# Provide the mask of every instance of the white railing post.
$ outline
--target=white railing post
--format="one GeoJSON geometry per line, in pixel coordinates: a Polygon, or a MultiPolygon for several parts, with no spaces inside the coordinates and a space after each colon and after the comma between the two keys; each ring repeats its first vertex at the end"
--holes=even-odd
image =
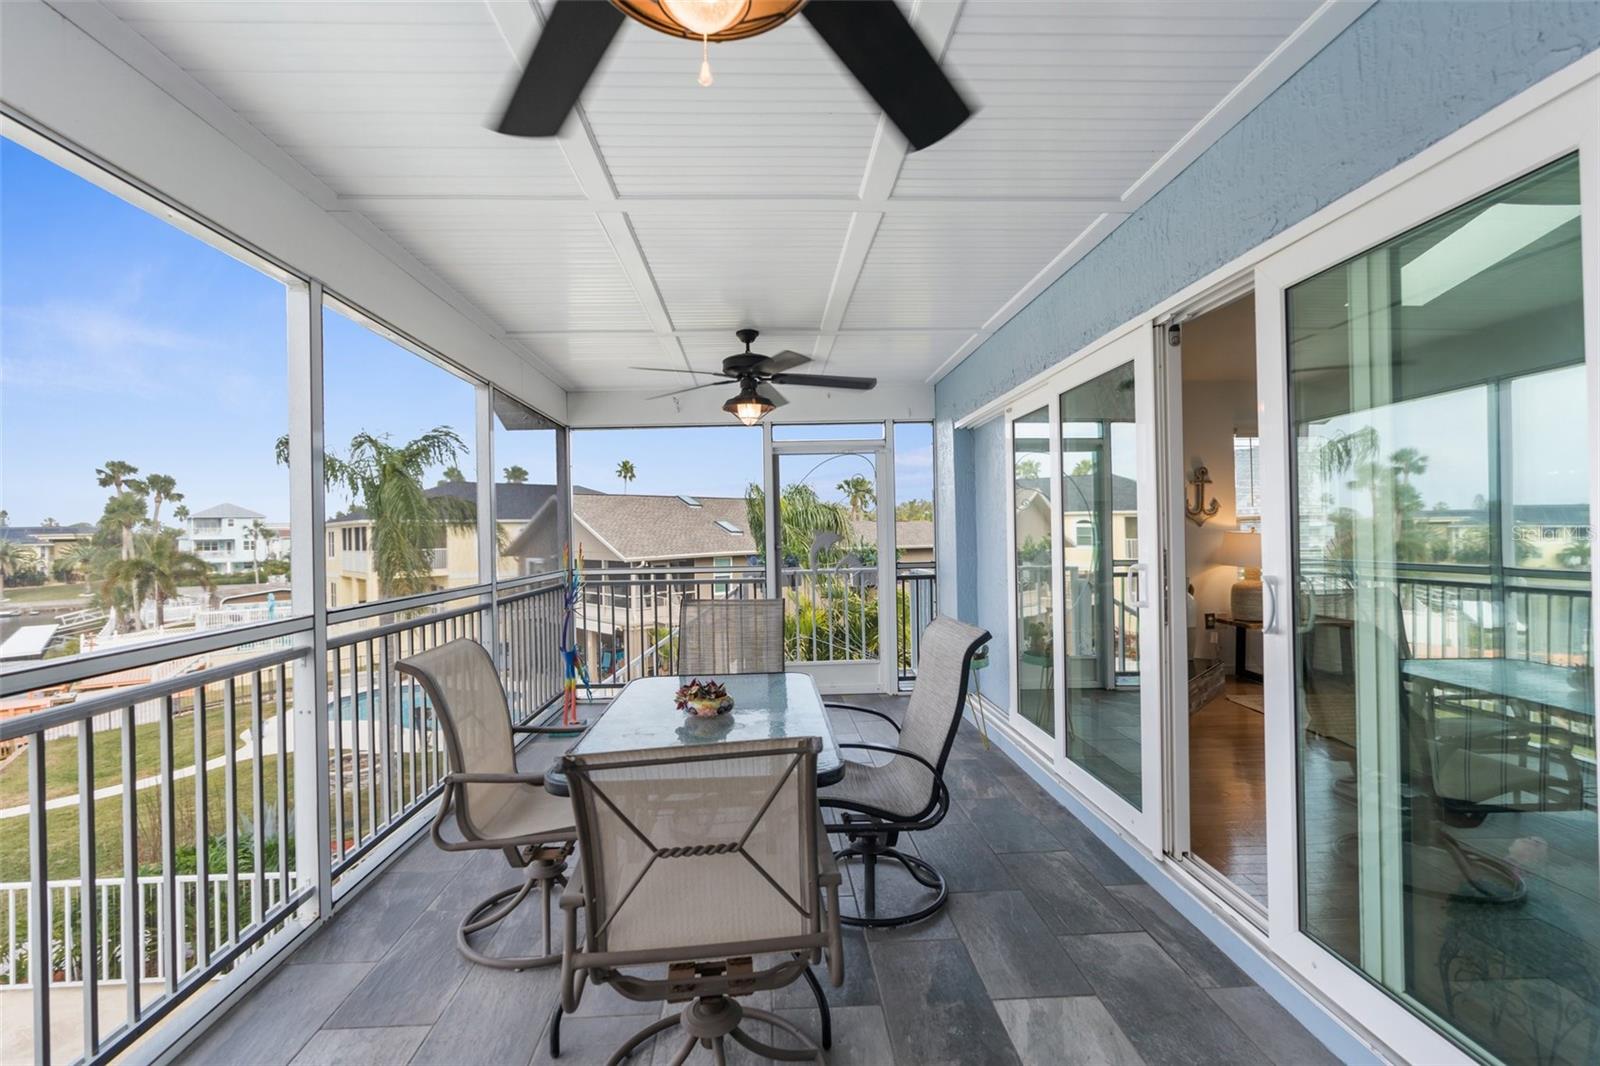
{"type": "Polygon", "coordinates": [[[329,782],[328,765],[326,552],[324,547],[325,503],[323,400],[323,292],[320,282],[312,280],[303,289],[291,284],[287,300],[290,415],[291,545],[292,584],[312,606],[313,628],[297,639],[310,655],[294,668],[294,763],[296,867],[303,881],[309,880],[316,888],[316,920],[325,921],[332,913],[331,857],[328,842],[329,782]]]}

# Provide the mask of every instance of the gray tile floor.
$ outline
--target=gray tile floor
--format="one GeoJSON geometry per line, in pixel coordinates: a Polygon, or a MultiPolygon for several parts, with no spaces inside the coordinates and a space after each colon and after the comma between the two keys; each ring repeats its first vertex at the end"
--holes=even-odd
{"type": "MultiPolygon", "coordinates": [[[[1335,1061],[1321,1045],[1085,828],[998,751],[985,751],[975,732],[964,726],[947,773],[955,804],[944,825],[916,837],[914,848],[944,872],[952,888],[951,902],[937,917],[901,931],[846,931],[846,981],[828,992],[836,1031],[832,1063],[911,1066],[939,1063],[1271,1063],[1296,1066],[1335,1061]]],[[[495,853],[467,857],[439,852],[425,838],[394,863],[313,941],[213,1028],[187,1055],[188,1063],[539,1064],[549,1062],[544,1032],[558,990],[555,970],[504,973],[467,964],[455,951],[454,930],[462,908],[516,877],[495,853]]],[[[578,1014],[563,1021],[563,1064],[601,1063],[659,1009],[590,985],[578,1014]]],[[[816,1005],[803,983],[771,994],[771,1009],[817,1033],[816,1005]]],[[[504,951],[535,942],[536,906],[525,906],[517,921],[504,923],[490,949],[504,951]]],[[[835,713],[840,739],[888,740],[884,725],[835,713]]],[[[911,899],[913,885],[902,876],[880,883],[882,906],[911,899]]],[[[524,752],[524,766],[545,766],[559,747],[545,743],[524,752]]],[[[898,712],[904,698],[858,697],[852,700],[898,712]]],[[[666,1062],[669,1040],[638,1058],[666,1062]]]]}

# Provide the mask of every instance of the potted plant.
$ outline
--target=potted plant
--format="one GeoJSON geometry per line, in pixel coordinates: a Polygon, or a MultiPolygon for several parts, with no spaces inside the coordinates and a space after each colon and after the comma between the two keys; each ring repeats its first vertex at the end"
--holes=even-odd
{"type": "Polygon", "coordinates": [[[713,680],[692,679],[676,691],[676,705],[678,709],[696,717],[713,717],[732,711],[734,701],[723,685],[713,680]]]}

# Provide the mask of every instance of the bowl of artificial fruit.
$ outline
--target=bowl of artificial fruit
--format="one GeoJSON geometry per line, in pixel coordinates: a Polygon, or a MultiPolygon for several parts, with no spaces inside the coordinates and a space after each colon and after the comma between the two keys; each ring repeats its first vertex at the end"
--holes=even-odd
{"type": "Polygon", "coordinates": [[[724,686],[716,681],[692,679],[677,690],[675,696],[677,708],[692,716],[709,718],[732,711],[734,702],[724,686]]]}

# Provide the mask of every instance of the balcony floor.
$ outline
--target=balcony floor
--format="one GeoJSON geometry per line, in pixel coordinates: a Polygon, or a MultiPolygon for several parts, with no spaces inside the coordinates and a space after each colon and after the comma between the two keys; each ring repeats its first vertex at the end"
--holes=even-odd
{"type": "MultiPolygon", "coordinates": [[[[953,893],[946,909],[930,921],[898,932],[846,930],[846,982],[828,993],[833,1007],[835,1064],[1203,1062],[1309,1064],[1336,1061],[1321,1045],[1111,852],[1002,754],[984,749],[976,731],[964,725],[946,772],[955,802],[945,824],[916,838],[917,849],[945,873],[953,893]]],[[[471,966],[455,951],[454,934],[461,907],[516,879],[499,854],[452,855],[423,839],[397,860],[339,916],[190,1050],[186,1063],[546,1063],[544,1031],[557,994],[557,969],[512,973],[471,966]]],[[[561,1064],[601,1063],[660,1006],[633,1003],[591,984],[576,1015],[563,1021],[561,1064]]],[[[771,994],[771,1007],[815,1035],[818,1016],[803,982],[771,994]]],[[[496,950],[536,943],[537,904],[530,903],[496,935],[496,950]]],[[[561,745],[543,742],[525,749],[522,763],[544,767],[561,745]]],[[[670,1035],[635,1060],[665,1063],[676,1040],[670,1035]]],[[[896,713],[904,697],[849,697],[896,713]]],[[[841,739],[855,739],[857,725],[836,719],[841,739]]],[[[892,907],[896,884],[880,883],[880,895],[892,907]]],[[[866,726],[864,740],[887,740],[866,726]]]]}

